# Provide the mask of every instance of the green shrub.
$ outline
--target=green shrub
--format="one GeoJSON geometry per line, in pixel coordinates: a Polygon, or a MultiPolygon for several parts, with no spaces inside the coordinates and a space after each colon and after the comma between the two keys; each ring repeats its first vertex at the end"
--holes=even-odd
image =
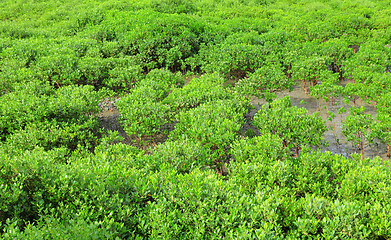
{"type": "Polygon", "coordinates": [[[39,121],[43,119],[45,115],[45,104],[42,104],[42,98],[47,99],[49,95],[53,93],[53,89],[47,86],[36,82],[31,82],[33,83],[20,85],[15,92],[8,93],[2,96],[0,103],[2,105],[0,108],[1,114],[0,129],[2,140],[4,140],[6,136],[10,134],[16,130],[24,128],[25,125],[30,122],[39,121]]]}
{"type": "Polygon", "coordinates": [[[58,89],[48,100],[46,108],[49,110],[47,117],[50,118],[54,118],[59,121],[68,122],[81,122],[90,118],[92,114],[97,114],[100,110],[97,104],[100,100],[102,92],[94,91],[92,86],[67,86],[58,89]]]}
{"type": "Polygon", "coordinates": [[[274,189],[279,192],[279,194],[287,196],[294,196],[294,189],[295,169],[294,164],[291,160],[281,161],[270,161],[270,159],[264,158],[259,158],[259,161],[255,162],[245,162],[231,163],[229,168],[230,172],[230,179],[239,185],[241,185],[248,194],[253,194],[257,192],[269,189],[274,189]]]}
{"type": "Polygon", "coordinates": [[[12,221],[18,221],[18,227],[23,227],[24,222],[33,222],[39,218],[39,212],[49,206],[55,208],[59,203],[52,197],[45,194],[43,188],[50,186],[61,173],[61,167],[52,168],[56,163],[56,157],[63,152],[43,152],[40,148],[32,152],[19,152],[18,154],[8,155],[3,152],[0,153],[1,161],[0,160],[1,168],[1,186],[2,190],[0,212],[0,222],[5,223],[8,218],[12,221]]]}
{"type": "Polygon", "coordinates": [[[99,43],[95,40],[91,39],[80,38],[74,37],[70,37],[68,38],[64,38],[64,40],[63,44],[65,48],[69,49],[74,52],[77,57],[80,58],[85,57],[90,49],[95,47],[99,43]]]}
{"type": "Polygon", "coordinates": [[[320,197],[324,197],[328,199],[334,199],[338,198],[338,191],[345,176],[355,165],[355,163],[339,155],[332,155],[331,152],[320,153],[320,151],[312,152],[305,153],[301,156],[299,161],[295,166],[295,179],[294,181],[296,196],[303,196],[309,194],[320,197]]]}
{"type": "Polygon", "coordinates": [[[203,104],[186,112],[180,112],[176,117],[178,122],[176,125],[174,130],[169,133],[169,139],[173,140],[178,139],[182,136],[186,136],[194,141],[198,141],[207,149],[218,150],[216,153],[220,158],[224,152],[238,136],[237,134],[244,123],[244,115],[248,109],[248,101],[244,99],[238,98],[237,99],[227,100],[219,100],[203,104]]]}
{"type": "Polygon", "coordinates": [[[390,236],[391,232],[391,223],[389,220],[391,217],[391,213],[389,210],[391,206],[391,205],[388,200],[387,202],[383,201],[385,199],[376,199],[375,201],[371,203],[368,216],[368,220],[367,225],[368,227],[371,231],[372,236],[382,238],[386,238],[390,236]]]}
{"type": "Polygon", "coordinates": [[[71,123],[67,122],[63,123],[55,121],[37,122],[30,123],[22,130],[18,130],[13,134],[8,137],[4,144],[8,147],[7,152],[14,152],[21,149],[26,150],[32,150],[36,147],[41,147],[47,150],[64,147],[72,151],[81,146],[91,149],[98,141],[97,133],[98,129],[98,124],[96,120],[91,118],[81,123],[71,123]]]}
{"type": "Polygon", "coordinates": [[[130,91],[142,77],[142,69],[139,65],[135,64],[133,58],[124,58],[122,59],[115,59],[114,65],[112,69],[110,69],[108,73],[109,77],[104,79],[102,83],[109,88],[118,91],[130,91]]]}
{"type": "MultiPolygon", "coordinates": [[[[175,71],[181,70],[186,68],[185,60],[198,52],[200,44],[205,41],[203,39],[205,34],[209,32],[207,25],[201,19],[194,16],[186,15],[170,14],[160,13],[149,9],[135,12],[122,12],[113,14],[105,20],[98,26],[94,27],[83,33],[84,36],[87,36],[102,42],[107,41],[117,41],[120,48],[123,54],[136,57],[137,63],[147,72],[155,68],[168,68],[175,71]]],[[[170,11],[175,9],[170,8],[170,11]]]]}
{"type": "Polygon", "coordinates": [[[43,80],[49,81],[50,82],[58,87],[64,85],[69,85],[77,83],[80,81],[81,75],[80,71],[78,70],[78,66],[79,59],[75,52],[70,49],[66,48],[62,48],[53,46],[53,47],[46,56],[42,56],[37,62],[35,67],[36,67],[39,73],[39,77],[43,80]]]}
{"type": "MultiPolygon", "coordinates": [[[[29,224],[36,225],[44,230],[48,223],[42,223],[53,216],[54,223],[58,220],[78,233],[76,226],[72,223],[73,219],[78,219],[88,225],[98,228],[104,227],[109,233],[121,238],[125,238],[140,234],[147,234],[142,226],[145,221],[145,210],[153,199],[156,183],[149,184],[153,177],[148,175],[143,171],[128,167],[133,162],[133,158],[129,156],[120,160],[111,157],[107,159],[105,152],[96,155],[88,154],[84,157],[78,157],[74,154],[68,164],[57,163],[55,153],[47,153],[38,148],[31,152],[27,152],[12,156],[1,155],[2,159],[1,164],[2,199],[0,209],[0,222],[5,223],[7,218],[11,223],[16,222],[16,227],[23,231],[29,224]]],[[[5,226],[1,226],[3,231],[5,226]]]]}
{"type": "Polygon", "coordinates": [[[178,87],[182,87],[184,83],[184,80],[182,76],[178,73],[174,74],[166,69],[155,69],[148,73],[143,80],[140,81],[140,86],[144,85],[148,85],[152,87],[153,87],[154,90],[158,92],[158,99],[161,100],[166,97],[169,92],[170,88],[174,86],[178,87]]]}
{"type": "Polygon", "coordinates": [[[41,56],[46,54],[49,48],[48,48],[47,44],[50,44],[50,40],[43,40],[43,41],[35,39],[31,39],[27,40],[16,40],[12,41],[8,47],[3,49],[1,53],[2,65],[7,65],[15,69],[23,68],[25,67],[27,68],[34,65],[35,63],[41,56]]]}
{"type": "Polygon", "coordinates": [[[92,147],[97,139],[97,120],[94,115],[99,112],[98,103],[100,99],[100,93],[93,91],[91,86],[68,86],[55,90],[47,85],[35,82],[20,85],[15,91],[1,96],[0,121],[0,126],[1,140],[7,142],[14,147],[24,149],[31,149],[37,146],[41,146],[48,150],[49,149],[63,146],[68,147],[73,150],[79,145],[92,147]]]}
{"type": "Polygon", "coordinates": [[[168,104],[174,109],[179,110],[197,107],[201,104],[220,99],[227,99],[232,97],[229,92],[225,90],[222,84],[224,80],[216,74],[211,75],[207,74],[199,78],[195,78],[190,81],[187,85],[182,88],[174,88],[170,94],[162,102],[168,104]]]}
{"type": "Polygon", "coordinates": [[[158,145],[153,151],[151,155],[147,157],[147,165],[154,165],[154,169],[160,169],[162,165],[169,166],[176,170],[177,174],[183,174],[188,173],[195,169],[202,169],[213,164],[212,160],[210,158],[210,152],[202,147],[201,143],[188,139],[184,137],[184,138],[174,141],[168,141],[163,144],[158,145]]]}
{"type": "Polygon", "coordinates": [[[266,133],[272,133],[277,135],[283,139],[284,147],[296,147],[296,156],[299,156],[299,150],[301,146],[308,145],[320,146],[322,144],[324,133],[326,129],[325,123],[318,114],[309,115],[308,112],[305,108],[289,107],[291,105],[290,96],[275,100],[270,105],[263,105],[261,110],[254,116],[254,126],[260,130],[261,134],[266,133]]]}
{"type": "Polygon", "coordinates": [[[390,157],[391,134],[391,97],[390,99],[391,93],[387,93],[382,95],[379,98],[379,102],[377,106],[377,112],[378,114],[375,119],[379,121],[373,125],[372,135],[378,138],[381,142],[386,144],[387,146],[387,157],[390,157]]]}
{"type": "Polygon", "coordinates": [[[100,86],[105,79],[109,78],[109,70],[113,67],[112,64],[111,59],[106,59],[99,57],[84,57],[79,60],[78,67],[78,71],[80,72],[81,76],[79,81],[83,84],[87,84],[95,86],[100,86]]]}
{"type": "Polygon", "coordinates": [[[173,172],[169,172],[165,174],[166,181],[161,194],[151,206],[149,217],[150,237],[193,239],[204,238],[218,238],[222,237],[231,238],[247,237],[254,238],[261,237],[268,238],[276,238],[281,237],[281,228],[278,224],[280,217],[280,208],[281,200],[278,195],[272,193],[260,192],[253,196],[242,193],[240,187],[234,184],[221,181],[217,179],[215,175],[210,172],[202,172],[195,170],[189,174],[181,175],[177,175],[173,172]]]}
{"type": "Polygon", "coordinates": [[[240,163],[251,162],[270,162],[278,160],[281,160],[285,158],[283,148],[282,139],[275,135],[269,134],[264,134],[266,135],[257,136],[250,139],[241,139],[233,143],[231,147],[233,156],[236,162],[240,163]]]}
{"type": "Polygon", "coordinates": [[[126,132],[131,135],[137,134],[140,137],[144,135],[151,135],[160,132],[160,128],[171,120],[171,113],[170,106],[161,102],[167,95],[172,86],[179,84],[180,85],[184,83],[178,75],[173,74],[167,70],[153,70],[142,80],[139,83],[128,95],[120,99],[117,103],[117,105],[121,114],[121,121],[126,132]]]}
{"type": "Polygon", "coordinates": [[[240,79],[246,76],[248,72],[253,72],[264,64],[265,58],[267,53],[264,47],[260,45],[252,45],[241,43],[232,44],[230,43],[220,43],[222,44],[209,45],[200,49],[199,55],[201,59],[201,69],[206,72],[217,72],[225,75],[225,76],[230,78],[233,77],[240,79]]]}
{"type": "Polygon", "coordinates": [[[284,236],[291,238],[299,238],[303,236],[321,236],[327,238],[345,238],[349,237],[360,238],[373,238],[387,236],[389,223],[387,219],[390,213],[387,208],[390,204],[387,189],[389,171],[377,160],[365,160],[362,167],[356,166],[360,164],[360,159],[350,160],[338,155],[333,155],[329,152],[323,153],[319,152],[315,154],[304,153],[298,160],[292,159],[287,159],[283,161],[272,161],[266,160],[258,162],[239,162],[230,166],[230,180],[236,184],[243,186],[246,192],[255,195],[260,192],[272,190],[280,194],[279,226],[285,229],[284,236]],[[388,174],[381,174],[374,183],[369,176],[379,172],[383,172],[388,174]]]}
{"type": "Polygon", "coordinates": [[[154,0],[151,1],[152,8],[159,12],[166,13],[188,13],[186,14],[192,13],[196,11],[196,7],[194,3],[192,1],[186,0],[173,0],[175,1],[166,0],[160,1],[154,0]]]}
{"type": "Polygon", "coordinates": [[[17,222],[7,224],[4,230],[3,239],[65,239],[115,239],[117,234],[115,228],[108,229],[107,227],[112,225],[111,219],[106,219],[98,221],[89,221],[77,216],[64,220],[59,219],[55,216],[45,215],[39,219],[39,220],[36,224],[28,223],[24,230],[22,232],[17,226],[17,222]]]}
{"type": "Polygon", "coordinates": [[[286,89],[291,89],[294,83],[291,79],[287,78],[280,65],[274,64],[268,64],[256,69],[254,73],[250,73],[247,78],[240,79],[235,85],[234,90],[241,94],[241,95],[263,97],[269,102],[274,98],[272,92],[279,90],[286,89]]]}
{"type": "Polygon", "coordinates": [[[169,106],[163,104],[159,102],[155,103],[155,102],[140,101],[135,99],[123,98],[117,106],[118,106],[121,113],[121,121],[127,134],[132,135],[136,134],[140,137],[146,135],[151,135],[160,132],[161,127],[165,124],[169,122],[171,118],[170,110],[169,106]]]}
{"type": "Polygon", "coordinates": [[[371,133],[374,119],[371,115],[364,112],[365,108],[364,107],[358,108],[353,106],[350,110],[351,114],[347,116],[342,128],[342,134],[346,137],[347,141],[353,142],[361,151],[361,156],[363,159],[364,143],[364,139],[371,143],[372,141],[371,133]]]}
{"type": "Polygon", "coordinates": [[[303,236],[314,237],[320,235],[326,239],[343,238],[365,239],[366,238],[375,238],[371,233],[370,229],[366,226],[367,222],[365,217],[367,213],[366,208],[357,203],[352,202],[338,201],[332,202],[325,199],[308,195],[297,203],[300,209],[300,214],[297,219],[293,224],[295,226],[294,231],[291,232],[290,236],[296,238],[303,236]]]}
{"type": "Polygon", "coordinates": [[[105,13],[104,12],[99,10],[100,9],[90,9],[87,11],[82,11],[77,14],[70,22],[68,29],[68,34],[72,35],[82,31],[86,29],[85,28],[97,25],[103,21],[105,17],[105,13]]]}
{"type": "Polygon", "coordinates": [[[354,238],[359,239],[372,238],[376,238],[376,236],[370,234],[370,230],[367,226],[367,217],[366,206],[355,202],[345,202],[336,201],[330,208],[329,212],[331,216],[323,218],[324,226],[323,230],[325,237],[332,238],[338,237],[339,238],[354,238]]]}
{"type": "Polygon", "coordinates": [[[39,80],[38,79],[38,75],[36,70],[29,68],[12,69],[5,67],[4,67],[0,73],[0,96],[10,92],[14,92],[17,87],[20,84],[26,83],[39,80]]]}
{"type": "Polygon", "coordinates": [[[376,201],[378,199],[382,199],[386,202],[389,202],[390,188],[390,171],[388,170],[389,164],[385,163],[384,164],[380,158],[376,158],[372,160],[367,159],[362,162],[358,162],[356,167],[352,168],[346,174],[344,178],[341,182],[340,189],[338,189],[338,194],[341,199],[345,199],[349,201],[368,202],[376,201]]]}

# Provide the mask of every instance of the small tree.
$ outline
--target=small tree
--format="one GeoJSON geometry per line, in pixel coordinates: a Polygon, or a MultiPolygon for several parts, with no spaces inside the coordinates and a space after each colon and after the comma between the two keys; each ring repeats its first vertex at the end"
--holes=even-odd
{"type": "Polygon", "coordinates": [[[323,143],[323,138],[326,128],[325,123],[317,113],[310,115],[305,108],[291,107],[291,101],[289,96],[273,101],[268,109],[265,105],[254,117],[254,125],[259,129],[262,134],[271,133],[276,134],[282,138],[283,140],[284,147],[294,147],[296,151],[296,157],[298,157],[302,145],[312,145],[319,146],[323,143]]]}
{"type": "Polygon", "coordinates": [[[275,91],[283,89],[291,89],[294,84],[294,81],[286,76],[280,64],[273,63],[269,63],[257,69],[256,69],[254,73],[250,73],[247,78],[240,79],[235,85],[235,91],[242,95],[250,96],[252,95],[257,97],[264,98],[268,102],[272,102],[276,98],[275,91]]]}
{"type": "Polygon", "coordinates": [[[322,71],[321,70],[320,77],[321,84],[316,85],[313,87],[311,89],[310,95],[316,98],[317,100],[317,108],[320,112],[321,107],[320,104],[320,99],[322,98],[326,103],[327,115],[329,111],[329,106],[333,99],[342,94],[343,88],[342,86],[338,85],[338,75],[332,73],[328,71],[322,71]]]}
{"type": "Polygon", "coordinates": [[[357,145],[360,150],[361,154],[361,158],[363,159],[363,155],[364,141],[366,140],[371,141],[372,139],[370,134],[373,125],[374,119],[370,114],[364,114],[365,107],[356,108],[358,107],[353,107],[349,110],[351,111],[350,115],[346,117],[346,121],[343,125],[342,130],[343,135],[348,139],[346,140],[351,141],[357,145]]]}
{"type": "Polygon", "coordinates": [[[301,81],[303,81],[304,85],[304,90],[307,95],[307,82],[309,82],[312,86],[316,85],[319,79],[320,72],[323,70],[327,70],[327,68],[325,62],[325,58],[320,56],[314,55],[315,56],[307,57],[302,57],[298,59],[298,61],[293,64],[292,69],[292,73],[293,71],[292,77],[301,81]]]}
{"type": "Polygon", "coordinates": [[[391,132],[391,93],[387,93],[382,96],[379,100],[379,102],[377,106],[378,114],[376,118],[378,121],[374,130],[374,136],[380,139],[381,142],[387,145],[387,157],[390,157],[391,132]]]}

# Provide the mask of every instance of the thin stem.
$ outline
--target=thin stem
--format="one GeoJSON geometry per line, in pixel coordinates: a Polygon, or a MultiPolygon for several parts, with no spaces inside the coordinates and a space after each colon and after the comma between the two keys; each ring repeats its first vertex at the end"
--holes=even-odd
{"type": "Polygon", "coordinates": [[[304,79],[304,90],[305,94],[308,94],[306,85],[306,81],[304,79]]]}
{"type": "Polygon", "coordinates": [[[362,135],[363,134],[359,133],[360,141],[360,146],[361,156],[361,160],[363,160],[363,150],[364,152],[363,147],[363,142],[362,135]]]}
{"type": "Polygon", "coordinates": [[[329,100],[327,100],[326,103],[327,117],[328,119],[329,117],[329,100]]]}

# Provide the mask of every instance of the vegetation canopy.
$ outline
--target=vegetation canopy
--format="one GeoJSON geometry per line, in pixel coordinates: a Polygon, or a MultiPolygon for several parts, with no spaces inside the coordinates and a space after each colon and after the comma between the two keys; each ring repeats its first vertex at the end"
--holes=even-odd
{"type": "Polygon", "coordinates": [[[391,5],[389,0],[280,0],[90,0],[86,1],[22,0],[2,0],[0,4],[0,239],[391,239],[391,173],[390,168],[391,118],[391,5]]]}

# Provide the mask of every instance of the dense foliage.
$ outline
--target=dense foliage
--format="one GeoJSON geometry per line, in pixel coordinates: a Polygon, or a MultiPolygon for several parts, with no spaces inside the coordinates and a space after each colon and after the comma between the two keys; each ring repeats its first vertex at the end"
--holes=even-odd
{"type": "Polygon", "coordinates": [[[364,151],[377,145],[390,157],[391,133],[391,4],[386,0],[341,1],[295,0],[146,0],[140,1],[110,0],[100,1],[6,0],[0,2],[0,239],[360,239],[391,239],[391,175],[389,158],[366,158],[364,151]],[[341,141],[352,142],[359,153],[343,156],[319,149],[327,145],[324,137],[330,122],[335,126],[336,116],[341,116],[341,141]],[[109,99],[115,99],[121,134],[127,136],[125,140],[116,132],[108,131],[101,122],[102,104],[109,99]],[[317,100],[317,112],[310,114],[308,110],[293,104],[297,97],[281,97],[280,92],[287,91],[303,86],[307,99],[317,100]],[[266,103],[259,107],[254,104],[253,98],[266,103]]]}

